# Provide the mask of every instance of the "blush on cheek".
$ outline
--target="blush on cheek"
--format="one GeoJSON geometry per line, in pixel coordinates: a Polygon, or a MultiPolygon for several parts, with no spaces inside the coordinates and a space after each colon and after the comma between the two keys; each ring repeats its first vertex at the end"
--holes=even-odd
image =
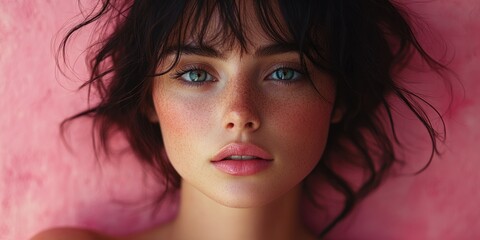
{"type": "Polygon", "coordinates": [[[170,157],[173,157],[173,154],[178,155],[178,160],[183,158],[186,156],[180,156],[177,154],[187,154],[190,152],[195,151],[204,141],[201,140],[210,132],[209,126],[211,121],[209,118],[209,110],[199,104],[192,104],[191,101],[184,100],[176,96],[171,96],[161,95],[156,98],[156,111],[158,116],[164,142],[170,157]]]}

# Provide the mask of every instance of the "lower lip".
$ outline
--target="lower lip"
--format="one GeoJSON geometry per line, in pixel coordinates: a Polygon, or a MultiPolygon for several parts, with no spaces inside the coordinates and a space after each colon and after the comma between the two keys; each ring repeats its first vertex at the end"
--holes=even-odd
{"type": "Polygon", "coordinates": [[[214,166],[221,171],[231,175],[238,176],[243,176],[252,175],[262,171],[268,168],[271,164],[271,160],[258,159],[256,160],[225,160],[213,162],[214,166]]]}

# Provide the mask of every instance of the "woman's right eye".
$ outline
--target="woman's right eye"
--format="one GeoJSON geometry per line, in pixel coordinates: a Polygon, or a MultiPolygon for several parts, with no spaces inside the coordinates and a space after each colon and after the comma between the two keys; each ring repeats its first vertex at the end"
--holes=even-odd
{"type": "Polygon", "coordinates": [[[183,72],[179,74],[181,79],[187,82],[198,83],[202,83],[207,81],[211,81],[213,80],[213,76],[206,71],[201,69],[191,69],[193,70],[188,70],[183,72]]]}

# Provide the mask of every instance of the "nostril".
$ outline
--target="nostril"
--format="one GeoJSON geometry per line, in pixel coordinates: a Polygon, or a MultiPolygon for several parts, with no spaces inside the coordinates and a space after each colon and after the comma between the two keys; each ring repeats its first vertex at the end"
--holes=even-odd
{"type": "MultiPolygon", "coordinates": [[[[253,129],[255,126],[256,125],[252,122],[248,122],[244,124],[244,128],[247,129],[253,129]]],[[[226,127],[227,129],[231,129],[235,128],[235,124],[231,122],[227,124],[226,127]]]]}
{"type": "Polygon", "coordinates": [[[260,120],[256,114],[248,112],[229,112],[225,117],[223,124],[224,129],[228,129],[229,131],[233,130],[244,131],[254,131],[260,127],[260,120]]]}

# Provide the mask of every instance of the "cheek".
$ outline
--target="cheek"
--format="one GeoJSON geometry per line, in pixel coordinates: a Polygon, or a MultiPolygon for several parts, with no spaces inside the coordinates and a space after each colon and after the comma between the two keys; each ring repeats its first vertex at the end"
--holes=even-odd
{"type": "Polygon", "coordinates": [[[328,133],[330,122],[331,106],[324,104],[317,104],[319,105],[307,106],[303,108],[305,109],[297,108],[296,117],[297,115],[296,121],[289,121],[294,123],[291,124],[293,135],[297,137],[297,141],[301,142],[310,143],[308,142],[317,143],[323,143],[328,133]],[[293,131],[294,128],[297,131],[293,131]]]}
{"type": "Polygon", "coordinates": [[[153,97],[155,109],[162,133],[163,141],[179,141],[177,142],[185,141],[189,138],[197,136],[201,132],[207,131],[208,127],[205,123],[208,123],[209,109],[205,109],[206,104],[197,104],[180,91],[172,86],[173,85],[170,81],[162,79],[155,82],[153,90],[153,97]]]}
{"type": "Polygon", "coordinates": [[[290,95],[288,95],[277,97],[277,100],[270,103],[270,107],[269,120],[273,122],[277,129],[282,130],[280,133],[290,137],[293,142],[319,141],[319,139],[323,139],[328,132],[330,121],[332,108],[332,104],[327,101],[334,98],[332,96],[325,94],[323,96],[318,94],[313,87],[306,87],[301,89],[303,91],[294,92],[290,95]]]}
{"type": "Polygon", "coordinates": [[[276,120],[271,124],[276,126],[271,130],[275,132],[274,145],[279,146],[283,151],[285,159],[285,164],[288,164],[288,169],[300,177],[304,177],[313,169],[320,159],[323,153],[327,140],[330,124],[330,118],[332,105],[322,100],[316,100],[312,98],[307,101],[298,101],[293,103],[289,106],[282,108],[279,106],[273,115],[276,120]]]}
{"type": "Polygon", "coordinates": [[[192,137],[201,132],[206,131],[207,127],[204,123],[208,117],[207,111],[204,110],[195,105],[185,103],[179,100],[171,101],[166,101],[166,99],[160,98],[156,100],[160,103],[156,109],[163,135],[169,135],[167,136],[163,136],[169,138],[170,136],[180,138],[192,137]]]}
{"type": "MultiPolygon", "coordinates": [[[[191,164],[192,156],[196,159],[208,159],[207,151],[202,151],[209,147],[205,138],[211,131],[213,122],[211,104],[198,104],[198,101],[192,101],[192,99],[176,93],[176,91],[167,91],[157,90],[154,94],[154,103],[159,122],[165,149],[168,157],[172,165],[183,178],[190,176],[194,176],[196,172],[202,172],[204,166],[200,165],[191,164]]],[[[205,103],[205,102],[197,98],[200,102],[205,103]]]]}
{"type": "Polygon", "coordinates": [[[172,159],[172,154],[176,154],[186,152],[182,150],[187,147],[193,139],[198,133],[202,132],[204,127],[198,123],[203,122],[205,113],[194,106],[185,103],[180,99],[168,92],[160,91],[156,91],[153,96],[155,109],[157,115],[165,146],[169,158],[172,159]]]}
{"type": "Polygon", "coordinates": [[[298,89],[298,91],[292,91],[291,95],[278,96],[277,104],[272,109],[271,115],[277,126],[275,128],[279,130],[279,137],[291,140],[290,150],[295,152],[295,148],[303,150],[305,153],[314,154],[317,160],[320,158],[326,143],[331,122],[331,116],[335,99],[335,90],[332,80],[327,77],[317,73],[317,75],[313,74],[313,78],[320,79],[312,85],[309,84],[298,89]]]}

